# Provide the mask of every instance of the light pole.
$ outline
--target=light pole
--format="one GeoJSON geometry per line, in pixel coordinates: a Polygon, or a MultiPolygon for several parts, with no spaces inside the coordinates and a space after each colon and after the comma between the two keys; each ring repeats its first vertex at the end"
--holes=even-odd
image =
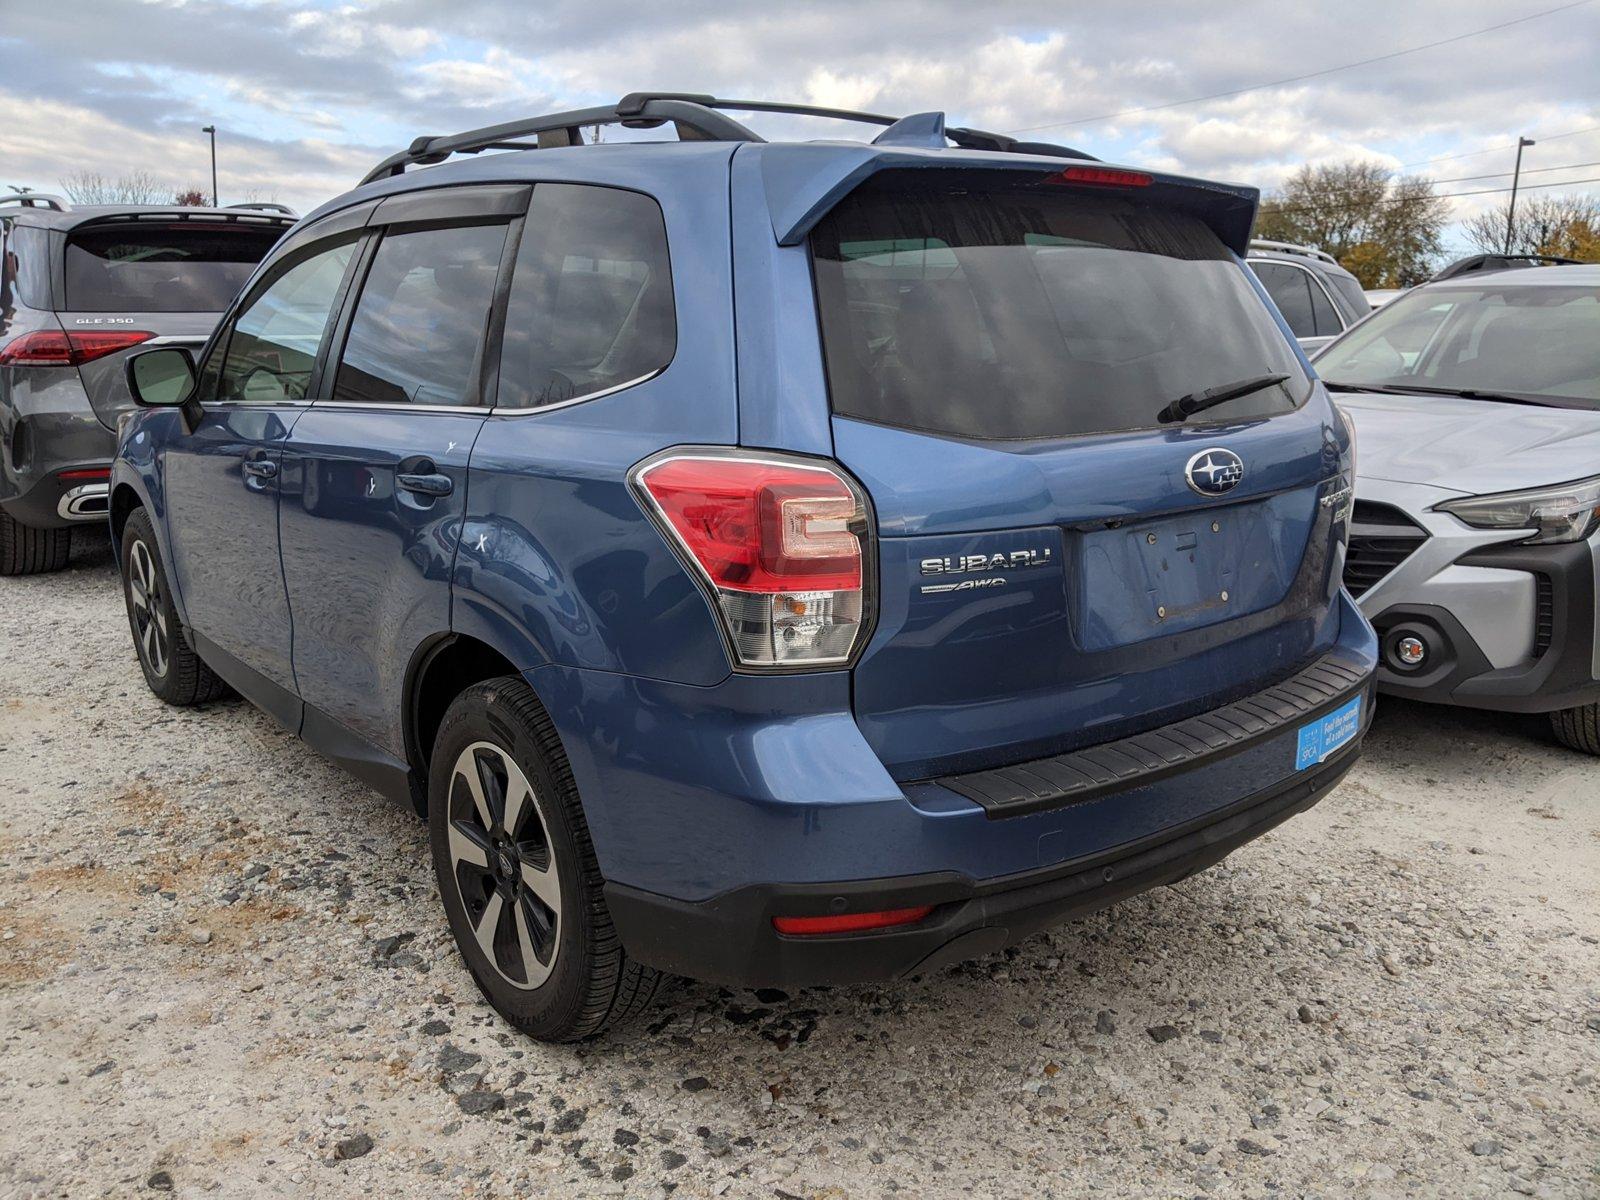
{"type": "Polygon", "coordinates": [[[1513,181],[1508,208],[1508,219],[1504,250],[1505,254],[1509,255],[1511,250],[1514,226],[1514,216],[1517,190],[1520,174],[1520,166],[1523,149],[1537,144],[1534,140],[1524,137],[1519,137],[1513,181]]]}
{"type": "Polygon", "coordinates": [[[216,128],[214,124],[202,127],[202,131],[210,134],[210,145],[212,188],[212,201],[213,207],[219,207],[217,183],[216,154],[216,128]]]}

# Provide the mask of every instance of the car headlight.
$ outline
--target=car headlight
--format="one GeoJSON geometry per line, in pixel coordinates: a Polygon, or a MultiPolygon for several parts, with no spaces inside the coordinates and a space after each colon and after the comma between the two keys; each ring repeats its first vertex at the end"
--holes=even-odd
{"type": "Polygon", "coordinates": [[[1436,510],[1447,512],[1473,527],[1488,529],[1534,529],[1536,533],[1524,541],[1530,544],[1566,543],[1588,538],[1600,525],[1600,477],[1544,488],[1471,497],[1435,505],[1436,510]]]}

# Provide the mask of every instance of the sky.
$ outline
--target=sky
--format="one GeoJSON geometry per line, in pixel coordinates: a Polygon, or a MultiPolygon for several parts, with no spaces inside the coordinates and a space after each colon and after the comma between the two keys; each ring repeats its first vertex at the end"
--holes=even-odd
{"type": "MultiPolygon", "coordinates": [[[[953,123],[1070,144],[1101,158],[1271,188],[1303,164],[1361,158],[1438,180],[1441,193],[1491,192],[1452,202],[1457,219],[1503,202],[1519,135],[1539,142],[1524,153],[1522,186],[1600,196],[1600,0],[1343,0],[1339,3],[1151,1],[1137,5],[1055,0],[821,0],[789,5],[732,0],[644,4],[611,0],[355,0],[0,0],[0,183],[57,191],[64,176],[88,169],[111,177],[143,169],[174,186],[210,188],[206,124],[216,124],[221,200],[277,200],[303,211],[355,185],[368,168],[418,135],[448,133],[533,114],[608,102],[637,89],[688,91],[905,113],[942,108],[953,123]]],[[[852,126],[748,117],[758,132],[795,137],[871,136],[852,126]]]]}

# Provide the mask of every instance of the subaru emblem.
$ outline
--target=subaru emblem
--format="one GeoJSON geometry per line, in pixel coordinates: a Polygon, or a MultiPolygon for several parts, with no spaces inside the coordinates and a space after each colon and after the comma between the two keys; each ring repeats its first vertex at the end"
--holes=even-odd
{"type": "Polygon", "coordinates": [[[1231,490],[1242,480],[1244,470],[1242,460],[1233,452],[1223,448],[1211,448],[1199,452],[1189,459],[1185,469],[1186,480],[1192,490],[1204,496],[1219,496],[1231,490]]]}

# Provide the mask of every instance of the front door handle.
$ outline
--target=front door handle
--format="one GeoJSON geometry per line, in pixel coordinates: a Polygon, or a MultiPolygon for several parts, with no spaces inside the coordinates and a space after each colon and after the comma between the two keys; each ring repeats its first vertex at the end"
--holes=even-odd
{"type": "Polygon", "coordinates": [[[453,481],[450,476],[440,473],[398,473],[395,482],[400,489],[431,497],[445,497],[453,492],[453,481]]]}
{"type": "Polygon", "coordinates": [[[254,478],[262,480],[270,480],[277,476],[279,469],[279,465],[275,460],[267,459],[250,459],[243,462],[243,469],[246,474],[254,478]]]}

